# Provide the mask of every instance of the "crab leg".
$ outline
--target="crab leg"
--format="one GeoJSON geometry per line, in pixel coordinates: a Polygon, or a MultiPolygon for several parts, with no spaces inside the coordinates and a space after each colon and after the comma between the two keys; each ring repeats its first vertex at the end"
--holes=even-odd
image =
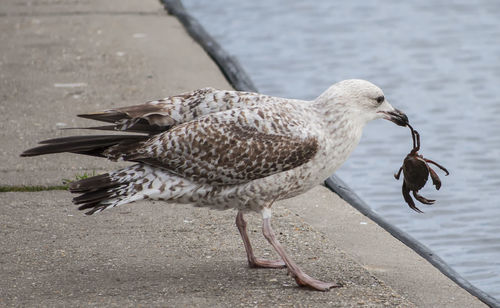
{"type": "Polygon", "coordinates": [[[405,182],[403,182],[402,189],[402,193],[405,201],[406,201],[410,208],[417,212],[422,213],[424,213],[419,209],[417,208],[414,202],[409,193],[409,191],[407,187],[405,182]]]}
{"type": "Polygon", "coordinates": [[[411,125],[407,124],[411,131],[413,143],[413,147],[412,152],[418,152],[420,148],[420,138],[419,134],[416,130],[415,131],[411,125]]]}
{"type": "Polygon", "coordinates": [[[446,176],[450,175],[449,174],[448,170],[444,167],[437,163],[433,161],[428,159],[424,159],[427,163],[431,163],[435,165],[441,169],[446,173],[446,176]]]}
{"type": "Polygon", "coordinates": [[[417,152],[419,151],[420,147],[420,136],[419,134],[415,129],[414,134],[414,135],[416,139],[416,147],[414,144],[414,151],[417,152]]]}
{"type": "Polygon", "coordinates": [[[395,179],[399,180],[401,173],[403,169],[403,167],[401,167],[398,172],[394,174],[395,179]]]}
{"type": "Polygon", "coordinates": [[[413,196],[419,201],[424,204],[430,205],[434,203],[435,201],[436,200],[427,199],[424,197],[420,195],[415,191],[413,191],[413,196]]]}

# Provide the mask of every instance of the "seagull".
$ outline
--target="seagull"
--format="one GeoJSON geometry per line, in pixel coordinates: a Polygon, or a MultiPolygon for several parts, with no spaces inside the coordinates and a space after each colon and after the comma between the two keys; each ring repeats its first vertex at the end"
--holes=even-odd
{"type": "Polygon", "coordinates": [[[21,153],[23,157],[65,152],[103,157],[113,161],[121,160],[135,163],[122,169],[73,182],[68,186],[71,193],[81,194],[72,201],[89,215],[114,207],[145,199],[160,200],[170,203],[183,203],[220,210],[237,209],[236,224],[243,241],[249,266],[265,268],[286,268],[298,285],[322,291],[341,286],[337,283],[320,281],[306,274],[288,255],[276,238],[271,226],[272,206],[275,201],[290,198],[303,193],[324,181],[348,158],[360,140],[365,123],[378,118],[387,119],[402,127],[408,124],[407,116],[390,105],[380,88],[365,80],[351,79],[336,83],[314,100],[308,101],[275,97],[251,92],[229,91],[205,88],[139,105],[118,108],[77,116],[108,123],[104,125],[85,128],[106,131],[118,131],[124,133],[65,137],[42,141],[39,146],[21,153]],[[279,260],[266,260],[255,257],[247,232],[244,215],[249,212],[261,213],[263,235],[280,256],[279,260]]]}

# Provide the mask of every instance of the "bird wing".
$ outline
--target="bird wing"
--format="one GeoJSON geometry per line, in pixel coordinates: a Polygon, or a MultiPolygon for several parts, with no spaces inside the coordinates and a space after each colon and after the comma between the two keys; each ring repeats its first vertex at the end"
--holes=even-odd
{"type": "Polygon", "coordinates": [[[274,106],[243,108],[210,114],[177,126],[166,132],[153,136],[146,141],[140,142],[133,146],[127,144],[110,147],[103,155],[111,159],[121,159],[145,163],[157,166],[184,178],[200,183],[208,183],[212,185],[227,185],[243,183],[295,168],[309,161],[317,152],[319,147],[317,138],[309,132],[306,125],[288,112],[279,103],[274,106]]]}
{"type": "Polygon", "coordinates": [[[168,97],[164,99],[148,102],[144,104],[118,108],[92,113],[77,115],[80,117],[111,123],[111,125],[88,127],[89,129],[108,130],[115,130],[153,134],[157,134],[165,131],[180,123],[184,123],[208,114],[246,106],[257,103],[260,100],[267,98],[267,96],[248,92],[229,91],[219,90],[212,88],[204,88],[195,91],[168,97]]]}

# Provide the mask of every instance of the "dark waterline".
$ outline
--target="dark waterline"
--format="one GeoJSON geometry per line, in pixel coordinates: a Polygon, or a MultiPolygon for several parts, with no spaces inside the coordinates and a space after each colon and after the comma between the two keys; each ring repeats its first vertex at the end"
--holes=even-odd
{"type": "Polygon", "coordinates": [[[250,2],[182,0],[186,7],[229,52],[237,56],[262,93],[287,97],[313,99],[332,83],[346,78],[364,78],[381,86],[391,104],[408,113],[411,122],[422,135],[422,153],[446,166],[452,173],[448,178],[440,174],[444,186],[438,193],[429,186],[422,191],[423,196],[438,200],[436,205],[421,207],[425,214],[414,213],[406,207],[400,193],[401,182],[396,182],[392,176],[411,147],[409,131],[384,121],[375,121],[365,128],[364,136],[356,151],[338,173],[374,210],[430,247],[466,278],[495,297],[500,298],[500,208],[494,197],[500,186],[500,119],[496,118],[500,110],[499,90],[500,78],[500,21],[496,13],[500,11],[500,2],[492,1],[466,2],[429,1],[416,3],[389,1],[358,1],[334,3],[330,1],[254,1],[250,2]]]}

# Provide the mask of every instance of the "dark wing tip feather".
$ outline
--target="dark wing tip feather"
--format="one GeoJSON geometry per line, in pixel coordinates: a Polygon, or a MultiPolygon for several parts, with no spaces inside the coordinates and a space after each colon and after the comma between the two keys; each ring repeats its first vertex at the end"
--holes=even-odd
{"type": "MultiPolygon", "coordinates": [[[[142,114],[132,117],[127,113],[113,110],[107,112],[87,114],[80,114],[79,117],[105,122],[113,123],[112,125],[88,127],[84,127],[80,129],[105,130],[124,131],[137,133],[154,134],[160,133],[170,129],[174,125],[175,121],[167,115],[154,113],[148,114],[142,114]]],[[[74,128],[65,128],[68,129],[76,129],[74,128]]]]}
{"type": "Polygon", "coordinates": [[[141,121],[139,121],[128,128],[122,130],[119,124],[99,126],[81,127],[75,127],[61,128],[61,130],[70,130],[85,129],[90,130],[111,131],[124,131],[133,133],[150,134],[148,135],[157,134],[163,132],[171,128],[170,126],[166,127],[162,127],[157,125],[150,125],[141,121]]]}
{"type": "Polygon", "coordinates": [[[104,111],[98,112],[83,114],[79,114],[76,116],[83,118],[104,122],[114,123],[125,118],[130,118],[126,113],[115,110],[108,110],[104,111]]]}
{"type": "Polygon", "coordinates": [[[84,135],[82,136],[74,136],[55,138],[50,139],[39,142],[41,144],[63,144],[83,142],[110,142],[124,140],[126,139],[131,140],[129,139],[143,140],[147,138],[147,136],[141,135],[84,135]]]}
{"type": "Polygon", "coordinates": [[[88,135],[86,136],[74,136],[51,139],[40,142],[42,145],[25,151],[20,155],[23,157],[34,156],[48,154],[61,153],[65,152],[97,156],[103,156],[103,152],[108,148],[118,144],[126,144],[128,145],[141,142],[145,140],[149,137],[145,135],[88,135]]]}
{"type": "Polygon", "coordinates": [[[20,157],[30,157],[34,156],[39,155],[41,154],[37,154],[36,148],[31,148],[33,149],[29,149],[25,151],[20,154],[20,157]]]}

